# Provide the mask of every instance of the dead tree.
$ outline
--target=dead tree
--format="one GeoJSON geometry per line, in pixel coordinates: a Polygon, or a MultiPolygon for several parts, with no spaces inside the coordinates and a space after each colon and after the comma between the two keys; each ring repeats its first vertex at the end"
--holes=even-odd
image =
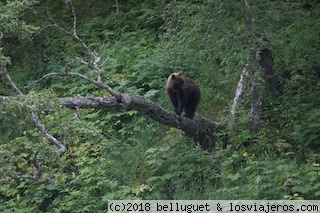
{"type": "MultiPolygon", "coordinates": [[[[78,97],[60,98],[59,101],[62,106],[73,109],[89,108],[117,110],[118,109],[135,110],[147,117],[166,125],[178,128],[184,131],[185,135],[200,143],[201,147],[206,150],[214,145],[214,133],[222,130],[225,126],[213,121],[210,121],[198,114],[197,119],[192,120],[184,116],[178,115],[172,111],[167,110],[161,107],[154,102],[142,96],[130,94],[124,94],[113,91],[110,87],[103,83],[89,78],[79,73],[67,72],[65,73],[49,73],[33,83],[38,82],[52,76],[63,76],[78,77],[84,79],[102,89],[110,90],[112,91],[112,95],[104,97],[78,97]]],[[[59,140],[50,135],[38,117],[32,111],[31,115],[36,125],[42,133],[48,140],[59,148],[59,153],[63,153],[66,149],[59,140]]],[[[21,91],[15,86],[6,69],[4,68],[5,72],[4,73],[12,83],[21,96],[22,95],[21,91]]],[[[11,98],[2,96],[1,99],[4,101],[11,98]]],[[[32,86],[31,84],[26,87],[32,86]]]]}
{"type": "MultiPolygon", "coordinates": [[[[247,64],[244,67],[239,80],[230,114],[228,120],[228,126],[229,132],[232,132],[233,126],[232,128],[231,120],[235,118],[238,110],[242,105],[246,101],[244,100],[245,94],[245,89],[249,86],[250,94],[251,109],[250,118],[250,129],[252,133],[257,133],[259,130],[261,104],[259,90],[255,82],[257,80],[255,76],[260,76],[256,73],[263,71],[263,77],[266,83],[268,89],[272,95],[279,95],[280,93],[279,83],[274,69],[272,55],[270,50],[266,47],[265,43],[267,42],[265,38],[259,34],[255,33],[254,26],[254,20],[250,13],[250,5],[249,0],[242,0],[244,12],[244,17],[248,35],[248,42],[247,42],[252,50],[249,55],[247,64]],[[262,43],[262,46],[250,46],[256,42],[260,43],[262,43]]],[[[225,148],[227,145],[227,140],[224,144],[225,148]]]]}
{"type": "Polygon", "coordinates": [[[277,96],[281,94],[279,79],[278,81],[277,75],[274,68],[273,59],[271,50],[267,47],[263,47],[265,48],[262,48],[259,54],[260,58],[259,61],[259,65],[261,66],[263,73],[263,77],[266,83],[266,86],[269,93],[270,94],[273,96],[277,96]]]}
{"type": "MultiPolygon", "coordinates": [[[[49,24],[41,30],[49,28],[54,28],[63,32],[80,44],[90,57],[90,61],[87,61],[82,58],[77,57],[70,61],[65,66],[65,72],[53,72],[48,74],[26,86],[25,89],[45,79],[56,76],[66,76],[74,78],[80,78],[87,81],[87,82],[95,85],[100,89],[106,90],[111,95],[106,97],[77,97],[63,98],[59,99],[62,106],[78,110],[82,108],[96,108],[136,110],[145,116],[166,125],[178,128],[184,131],[185,135],[200,143],[201,147],[206,150],[214,146],[215,133],[225,128],[225,126],[214,121],[210,121],[201,116],[197,116],[197,119],[192,120],[183,116],[180,116],[159,106],[152,101],[142,96],[127,94],[123,94],[116,91],[107,84],[102,81],[101,73],[104,71],[100,68],[110,59],[107,57],[103,60],[101,56],[87,45],[77,34],[77,19],[75,9],[72,0],[67,0],[67,5],[71,10],[73,18],[73,26],[71,30],[67,30],[56,23],[49,24]],[[71,65],[76,62],[79,62],[94,71],[95,79],[86,76],[80,73],[72,72],[71,65]]],[[[60,154],[66,151],[66,147],[56,138],[52,136],[35,113],[30,111],[32,119],[39,130],[51,143],[57,146],[60,154]]],[[[3,74],[9,80],[10,84],[17,94],[23,95],[21,91],[12,80],[6,67],[2,67],[3,74]]],[[[3,101],[9,97],[1,97],[3,101]]]]}

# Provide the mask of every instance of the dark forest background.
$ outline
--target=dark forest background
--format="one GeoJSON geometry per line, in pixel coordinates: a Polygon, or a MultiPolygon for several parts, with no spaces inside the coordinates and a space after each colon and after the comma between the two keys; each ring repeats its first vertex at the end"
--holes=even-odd
{"type": "Polygon", "coordinates": [[[109,199],[276,199],[319,199],[320,195],[320,38],[320,0],[271,1],[197,0],[182,1],[118,0],[69,1],[55,0],[0,0],[0,32],[1,38],[0,63],[2,76],[0,80],[0,180],[0,212],[104,212],[109,199]],[[142,115],[136,110],[113,110],[100,108],[68,109],[60,105],[58,98],[69,97],[109,96],[108,92],[80,78],[55,76],[30,84],[48,73],[72,71],[96,79],[95,70],[89,68],[81,60],[92,62],[92,57],[80,42],[72,35],[74,29],[86,46],[101,56],[100,78],[117,92],[144,96],[166,109],[174,110],[164,89],[168,76],[173,72],[181,71],[200,85],[202,96],[197,112],[205,118],[233,126],[217,134],[216,145],[209,150],[204,150],[177,128],[166,126],[142,115]],[[235,116],[229,116],[242,70],[253,57],[261,61],[263,50],[267,51],[266,59],[272,74],[263,69],[253,69],[251,79],[256,85],[259,92],[260,115],[258,131],[252,131],[250,127],[251,106],[249,85],[235,116]],[[53,136],[61,141],[68,150],[62,154],[57,153],[57,149],[34,124],[30,112],[35,113],[53,136]],[[216,153],[224,147],[220,135],[229,135],[229,143],[223,153],[216,153]],[[17,94],[6,77],[7,72],[23,94],[17,94]],[[276,76],[276,82],[267,81],[276,76]]]}

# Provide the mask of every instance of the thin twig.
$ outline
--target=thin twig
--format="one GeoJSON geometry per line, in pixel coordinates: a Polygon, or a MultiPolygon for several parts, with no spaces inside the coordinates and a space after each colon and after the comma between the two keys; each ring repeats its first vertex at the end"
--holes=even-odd
{"type": "Polygon", "coordinates": [[[23,94],[21,90],[16,86],[8,72],[6,68],[7,67],[3,67],[3,73],[4,75],[8,80],[10,84],[14,91],[20,95],[21,95],[23,94]]]}
{"type": "MultiPolygon", "coordinates": [[[[68,35],[72,37],[83,46],[83,47],[93,58],[93,65],[89,65],[91,64],[79,58],[76,58],[79,60],[80,59],[81,62],[91,68],[94,69],[95,73],[96,76],[98,81],[102,81],[101,78],[101,70],[99,67],[99,65],[101,58],[98,53],[97,53],[89,48],[89,46],[78,36],[77,31],[77,17],[75,11],[75,9],[73,5],[72,0],[67,0],[68,4],[71,8],[73,19],[73,32],[71,32],[69,31],[57,24],[56,23],[48,25],[41,30],[43,30],[49,27],[53,27],[58,29],[62,31],[68,35]]],[[[72,64],[74,62],[73,60],[72,64]]]]}
{"type": "Polygon", "coordinates": [[[70,61],[66,63],[65,68],[66,73],[70,65],[76,62],[77,61],[79,61],[86,66],[92,69],[95,69],[94,66],[86,61],[79,57],[77,57],[75,58],[70,61]]]}
{"type": "MultiPolygon", "coordinates": [[[[66,151],[66,147],[57,139],[48,132],[45,126],[41,121],[37,115],[33,112],[31,112],[31,116],[33,121],[37,127],[46,138],[52,143],[58,147],[58,153],[61,154],[65,152],[66,151]]],[[[7,67],[3,67],[3,73],[5,77],[6,77],[10,84],[14,91],[15,90],[19,95],[23,95],[22,91],[16,86],[8,72],[9,71],[5,68],[7,67]]]]}
{"type": "MultiPolygon", "coordinates": [[[[71,61],[67,63],[66,67],[78,60],[82,63],[88,67],[93,69],[96,76],[98,82],[102,82],[101,75],[102,72],[103,74],[103,70],[100,67],[104,65],[110,58],[108,57],[103,61],[101,65],[99,65],[99,64],[101,60],[101,56],[96,52],[90,49],[88,45],[78,36],[77,31],[77,18],[74,6],[72,0],[66,0],[67,5],[71,8],[71,12],[73,17],[73,23],[72,32],[67,30],[56,23],[52,24],[50,24],[42,28],[41,31],[50,27],[53,27],[62,31],[68,35],[72,37],[83,46],[83,47],[93,58],[92,63],[87,62],[84,60],[78,57],[71,61]]],[[[108,91],[112,94],[114,93],[112,92],[108,91]]]]}
{"type": "Polygon", "coordinates": [[[103,62],[100,66],[102,66],[100,67],[104,66],[104,65],[108,60],[109,62],[110,57],[108,56],[103,62]]]}
{"type": "Polygon", "coordinates": [[[78,77],[91,83],[102,89],[104,89],[108,91],[112,96],[116,97],[118,101],[121,101],[122,97],[121,94],[115,91],[110,87],[102,82],[97,81],[90,78],[82,74],[73,72],[67,72],[63,73],[57,72],[53,72],[45,75],[39,79],[27,85],[25,88],[27,88],[48,78],[54,76],[63,76],[78,77]]]}
{"type": "Polygon", "coordinates": [[[73,7],[73,3],[72,0],[68,0],[68,2],[71,8],[73,19],[73,37],[79,42],[80,42],[83,47],[95,58],[97,57],[97,53],[91,50],[85,43],[77,34],[76,28],[77,26],[77,19],[74,6],[73,7]]]}
{"type": "Polygon", "coordinates": [[[18,178],[29,179],[35,181],[39,180],[39,179],[41,176],[43,160],[39,160],[39,161],[33,163],[34,167],[36,171],[34,174],[28,175],[8,175],[11,177],[11,181],[13,179],[20,179],[18,178]]]}
{"type": "Polygon", "coordinates": [[[4,185],[9,183],[13,180],[15,179],[11,177],[6,180],[2,182],[0,182],[0,185],[4,185]]]}
{"type": "Polygon", "coordinates": [[[73,34],[76,35],[77,20],[76,14],[75,11],[72,0],[67,0],[68,3],[71,8],[72,13],[73,17],[73,34]]]}
{"type": "Polygon", "coordinates": [[[13,180],[22,178],[23,179],[29,179],[35,181],[39,180],[41,176],[43,160],[39,160],[41,161],[35,162],[33,164],[36,171],[34,174],[28,175],[9,174],[8,176],[11,177],[6,180],[7,181],[0,182],[0,185],[4,185],[9,183],[13,180]]]}

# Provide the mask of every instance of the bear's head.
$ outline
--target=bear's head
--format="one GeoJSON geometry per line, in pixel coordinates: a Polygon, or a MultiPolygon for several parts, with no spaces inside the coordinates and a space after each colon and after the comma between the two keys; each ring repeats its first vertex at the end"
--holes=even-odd
{"type": "Polygon", "coordinates": [[[181,91],[186,89],[187,87],[184,77],[183,78],[182,73],[181,71],[177,73],[172,73],[170,77],[170,87],[175,91],[181,91]]]}

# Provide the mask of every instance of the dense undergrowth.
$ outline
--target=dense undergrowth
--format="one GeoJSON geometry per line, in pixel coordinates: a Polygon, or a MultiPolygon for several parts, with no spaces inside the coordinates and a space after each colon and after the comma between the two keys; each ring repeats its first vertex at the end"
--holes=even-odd
{"type": "MultiPolygon", "coordinates": [[[[255,20],[255,31],[268,39],[254,42],[249,39],[244,17],[243,5],[237,1],[120,1],[118,14],[114,1],[73,1],[77,18],[77,31],[80,37],[103,57],[110,57],[103,67],[102,79],[117,91],[142,95],[152,99],[165,108],[173,109],[163,89],[169,73],[181,70],[199,84],[203,95],[197,113],[222,123],[227,121],[239,77],[252,49],[259,50],[263,45],[272,51],[275,69],[280,83],[281,93],[278,97],[269,94],[261,74],[257,70],[256,79],[260,90],[262,114],[260,131],[253,135],[249,130],[250,96],[246,97],[246,102],[234,120],[227,152],[217,158],[212,151],[204,151],[178,129],[166,127],[142,116],[135,111],[113,111],[90,109],[82,109],[80,119],[74,119],[74,111],[60,107],[56,101],[58,97],[87,96],[104,96],[109,94],[79,79],[57,77],[48,79],[28,88],[24,86],[50,72],[64,72],[67,63],[77,57],[90,58],[82,46],[65,33],[54,28],[42,28],[54,22],[71,31],[73,20],[70,9],[61,1],[43,1],[36,3],[26,1],[1,1],[0,8],[7,16],[0,16],[0,32],[4,33],[0,55],[1,66],[6,65],[15,82],[27,95],[18,100],[2,102],[0,114],[0,188],[1,212],[103,212],[107,207],[108,199],[316,199],[320,196],[319,157],[320,123],[320,63],[319,53],[320,49],[320,5],[318,1],[307,0],[293,1],[253,1],[250,12],[255,20]],[[31,121],[29,111],[37,112],[51,133],[65,143],[69,151],[61,157],[57,155],[56,150],[39,132],[31,121]],[[22,177],[36,173],[36,165],[40,161],[42,165],[41,177],[36,181],[22,177]]],[[[81,63],[75,62],[68,69],[94,78],[94,73],[81,63]]],[[[1,78],[0,94],[8,96],[14,94],[5,78],[1,78]]],[[[218,140],[215,150],[221,149],[222,145],[218,140]]]]}

